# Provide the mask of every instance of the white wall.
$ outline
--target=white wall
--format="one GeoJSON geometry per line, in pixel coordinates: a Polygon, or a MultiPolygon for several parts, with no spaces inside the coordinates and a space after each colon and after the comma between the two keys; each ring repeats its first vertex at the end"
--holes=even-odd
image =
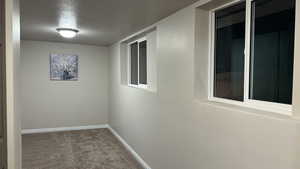
{"type": "MultiPolygon", "coordinates": [[[[136,151],[154,169],[298,169],[299,165],[300,130],[299,121],[286,116],[278,116],[274,114],[222,104],[213,103],[197,97],[203,97],[207,91],[207,77],[201,78],[195,82],[195,76],[204,74],[196,71],[207,69],[207,62],[200,62],[207,59],[206,52],[194,54],[200,47],[194,47],[201,42],[195,43],[195,33],[196,21],[196,6],[203,2],[199,2],[179,11],[155,24],[157,28],[157,70],[158,74],[157,85],[157,93],[150,92],[140,89],[131,88],[121,84],[120,65],[120,42],[110,46],[110,96],[109,123],[136,151]],[[199,88],[196,84],[203,84],[204,88],[199,88]]],[[[199,24],[196,29],[207,29],[207,24],[199,24]]],[[[294,104],[300,104],[298,100],[294,100],[294,104]]]]}
{"type": "Polygon", "coordinates": [[[55,43],[36,41],[21,41],[21,79],[22,91],[22,129],[52,128],[57,127],[81,126],[90,125],[107,124],[108,104],[108,48],[104,47],[59,43],[55,43]],[[79,54],[79,81],[51,81],[49,78],[49,59],[50,53],[75,54],[79,54]]]}

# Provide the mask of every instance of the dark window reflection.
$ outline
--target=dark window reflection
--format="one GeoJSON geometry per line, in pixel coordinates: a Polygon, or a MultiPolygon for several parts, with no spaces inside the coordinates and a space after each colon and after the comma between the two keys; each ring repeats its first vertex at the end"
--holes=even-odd
{"type": "Polygon", "coordinates": [[[139,43],[139,83],[142,84],[147,84],[147,41],[143,41],[139,43]]]}
{"type": "Polygon", "coordinates": [[[139,85],[138,84],[138,43],[136,43],[138,42],[134,43],[130,45],[130,48],[131,52],[130,50],[131,56],[130,61],[131,73],[130,71],[131,75],[131,84],[139,85]]]}
{"type": "Polygon", "coordinates": [[[252,48],[251,64],[250,85],[250,99],[274,102],[280,103],[291,104],[292,100],[293,74],[294,41],[295,15],[295,0],[254,0],[252,3],[252,48]]]}
{"type": "Polygon", "coordinates": [[[246,3],[244,2],[215,12],[215,25],[216,23],[215,32],[215,68],[214,72],[215,76],[214,83],[214,96],[216,97],[230,99],[234,100],[243,101],[244,85],[244,58],[245,36],[245,9],[246,3]]]}

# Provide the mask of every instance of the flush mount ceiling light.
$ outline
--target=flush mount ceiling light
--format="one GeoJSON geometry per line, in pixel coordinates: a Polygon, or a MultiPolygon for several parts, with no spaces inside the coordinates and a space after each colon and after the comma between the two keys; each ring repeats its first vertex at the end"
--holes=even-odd
{"type": "Polygon", "coordinates": [[[67,38],[74,38],[77,34],[79,31],[80,30],[68,28],[58,28],[56,29],[57,31],[62,37],[67,38]]]}

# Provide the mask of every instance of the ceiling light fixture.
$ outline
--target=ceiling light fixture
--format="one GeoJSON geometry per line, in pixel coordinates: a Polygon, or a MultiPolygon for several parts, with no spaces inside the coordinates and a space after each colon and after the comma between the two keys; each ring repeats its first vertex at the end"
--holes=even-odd
{"type": "Polygon", "coordinates": [[[79,31],[80,30],[68,28],[58,28],[56,29],[57,31],[62,37],[67,38],[74,38],[77,34],[79,31]]]}

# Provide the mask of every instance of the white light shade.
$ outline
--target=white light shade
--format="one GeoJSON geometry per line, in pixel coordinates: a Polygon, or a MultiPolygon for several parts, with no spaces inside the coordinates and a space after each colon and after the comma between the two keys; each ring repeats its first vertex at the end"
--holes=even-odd
{"type": "Polygon", "coordinates": [[[63,28],[58,28],[57,30],[60,35],[65,38],[74,38],[77,34],[79,31],[75,29],[63,28]]]}

